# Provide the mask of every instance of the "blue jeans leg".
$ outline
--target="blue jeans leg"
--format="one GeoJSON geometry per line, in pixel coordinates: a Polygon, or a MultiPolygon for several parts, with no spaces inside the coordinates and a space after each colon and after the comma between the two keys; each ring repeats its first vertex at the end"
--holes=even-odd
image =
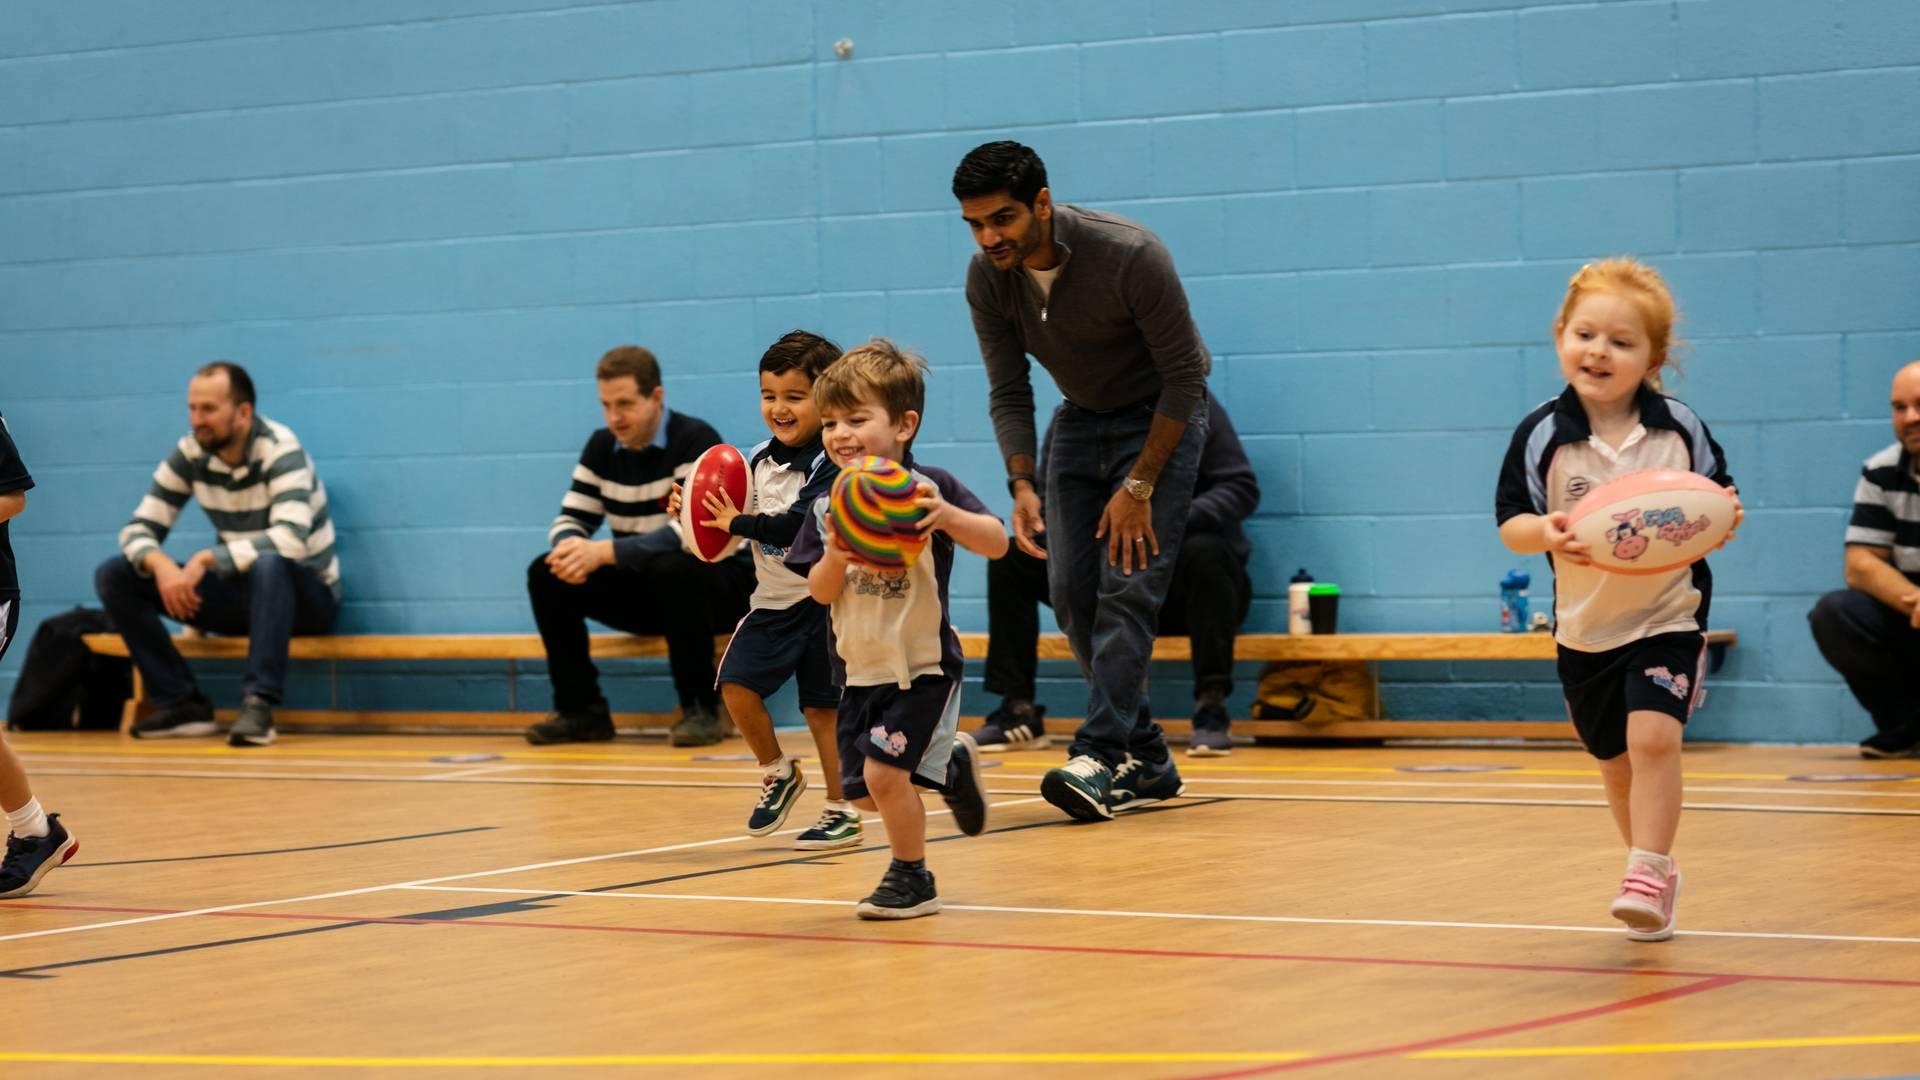
{"type": "Polygon", "coordinates": [[[117,554],[102,562],[95,572],[96,593],[128,647],[129,652],[144,681],[147,696],[160,707],[183,702],[198,692],[191,672],[170,639],[170,633],[161,621],[162,605],[154,579],[140,575],[124,557],[117,554]]]}
{"type": "Polygon", "coordinates": [[[1046,468],[1044,504],[1049,550],[1049,584],[1056,615],[1090,687],[1087,713],[1069,752],[1096,756],[1116,766],[1130,753],[1152,762],[1166,758],[1165,741],[1146,708],[1145,686],[1160,609],[1170,586],[1191,503],[1200,450],[1206,434],[1205,412],[1195,415],[1158,478],[1152,504],[1153,527],[1161,552],[1129,575],[1107,561],[1107,540],[1095,537],[1101,515],[1142,449],[1154,414],[1145,406],[1109,413],[1096,413],[1063,403],[1056,413],[1046,468]]]}
{"type": "Polygon", "coordinates": [[[259,554],[242,579],[238,579],[246,600],[246,631],[249,636],[248,667],[242,687],[243,693],[258,694],[275,703],[283,701],[290,639],[294,634],[311,635],[331,632],[337,611],[336,599],[317,573],[298,562],[273,553],[259,554]]]}

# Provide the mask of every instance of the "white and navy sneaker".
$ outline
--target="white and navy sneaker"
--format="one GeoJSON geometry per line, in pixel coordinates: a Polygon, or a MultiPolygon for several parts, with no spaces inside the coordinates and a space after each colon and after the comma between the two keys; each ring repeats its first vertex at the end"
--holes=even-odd
{"type": "Polygon", "coordinates": [[[1114,772],[1102,759],[1089,755],[1080,755],[1072,758],[1063,766],[1051,769],[1043,777],[1039,788],[1044,799],[1078,821],[1110,821],[1112,813],[1107,801],[1114,785],[1114,772]]]}
{"type": "Polygon", "coordinates": [[[858,810],[826,807],[815,824],[798,835],[794,845],[797,850],[831,850],[859,846],[863,839],[862,821],[858,810]]]}
{"type": "Polygon", "coordinates": [[[1184,793],[1184,785],[1171,758],[1153,766],[1130,754],[1114,773],[1113,783],[1107,799],[1107,807],[1113,812],[1135,808],[1177,797],[1184,793]]]}

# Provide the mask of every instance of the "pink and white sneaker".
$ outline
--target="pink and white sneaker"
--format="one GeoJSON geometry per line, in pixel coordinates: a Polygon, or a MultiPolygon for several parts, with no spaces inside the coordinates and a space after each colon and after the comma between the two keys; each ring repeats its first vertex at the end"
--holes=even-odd
{"type": "Polygon", "coordinates": [[[1630,868],[1622,883],[1620,893],[1611,904],[1611,915],[1626,924],[1628,939],[1636,941],[1655,942],[1671,939],[1675,928],[1677,899],[1682,877],[1676,867],[1670,876],[1663,879],[1657,871],[1645,865],[1637,865],[1630,868]]]}

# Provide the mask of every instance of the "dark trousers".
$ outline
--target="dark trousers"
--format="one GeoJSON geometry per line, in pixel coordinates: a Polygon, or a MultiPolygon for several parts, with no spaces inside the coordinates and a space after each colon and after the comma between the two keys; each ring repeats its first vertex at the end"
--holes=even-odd
{"type": "Polygon", "coordinates": [[[605,566],[576,586],[555,579],[541,554],[528,567],[528,586],[534,617],[544,644],[556,711],[582,712],[601,698],[597,669],[590,657],[587,618],[628,633],[666,637],[672,679],[681,705],[717,705],[714,637],[730,630],[745,615],[755,579],[753,564],[741,555],[709,565],[678,549],[653,553],[635,567],[605,566]]]}
{"type": "Polygon", "coordinates": [[[1915,698],[1916,672],[1920,672],[1920,631],[1913,630],[1908,616],[1889,607],[1863,591],[1849,589],[1825,594],[1808,614],[1813,636],[1823,656],[1842,676],[1859,703],[1869,712],[1878,731],[1904,739],[1909,735],[1920,741],[1920,702],[1915,698]]]}
{"type": "Polygon", "coordinates": [[[1053,608],[1090,688],[1086,717],[1075,736],[1070,754],[1097,756],[1116,768],[1130,754],[1149,763],[1166,759],[1165,738],[1146,710],[1145,685],[1155,632],[1183,541],[1208,417],[1204,409],[1194,415],[1160,474],[1151,501],[1152,526],[1162,553],[1129,575],[1107,561],[1107,540],[1094,536],[1101,516],[1143,447],[1154,415],[1149,404],[1099,414],[1065,402],[1056,410],[1045,468],[1043,500],[1049,556],[1047,563],[1053,608]]]}
{"type": "MultiPolygon", "coordinates": [[[[1244,566],[1219,533],[1188,533],[1181,547],[1157,626],[1160,635],[1187,635],[1191,644],[1195,695],[1207,690],[1231,693],[1235,637],[1250,607],[1251,587],[1244,566]]],[[[1046,563],[1014,546],[1003,558],[989,562],[987,590],[989,633],[984,689],[1000,696],[1031,700],[1035,695],[1037,663],[1038,604],[1050,603],[1046,563]]]]}
{"type": "MultiPolygon", "coordinates": [[[[290,636],[328,634],[334,627],[339,601],[315,571],[293,560],[268,552],[258,556],[246,573],[227,577],[208,571],[196,588],[202,604],[188,625],[213,633],[248,637],[248,660],[242,690],[277,703],[283,700],[290,636]]],[[[161,707],[181,703],[198,692],[191,671],[160,620],[164,610],[155,579],[141,575],[124,557],[117,555],[100,564],[95,576],[96,592],[124,640],[145,684],[148,697],[161,707]]]]}

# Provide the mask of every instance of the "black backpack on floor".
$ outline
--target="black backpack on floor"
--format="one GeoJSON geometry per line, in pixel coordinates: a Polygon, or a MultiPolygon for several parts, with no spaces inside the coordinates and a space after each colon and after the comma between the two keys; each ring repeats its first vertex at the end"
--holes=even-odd
{"type": "Polygon", "coordinates": [[[115,631],[107,612],[96,609],[80,608],[43,620],[30,642],[8,707],[7,727],[16,730],[118,729],[124,703],[132,691],[132,667],[129,658],[96,655],[88,650],[81,635],[115,631]]]}

